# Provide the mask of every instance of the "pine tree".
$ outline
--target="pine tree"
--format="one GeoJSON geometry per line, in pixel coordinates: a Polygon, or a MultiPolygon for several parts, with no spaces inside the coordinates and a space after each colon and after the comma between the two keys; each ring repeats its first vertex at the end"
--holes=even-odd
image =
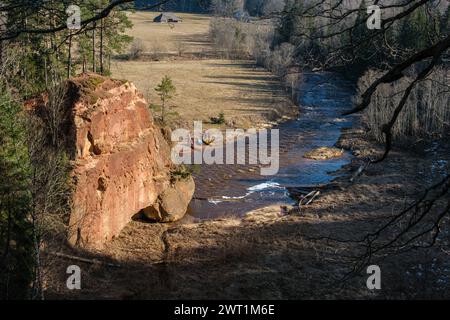
{"type": "Polygon", "coordinates": [[[33,253],[32,228],[29,218],[31,207],[31,198],[29,190],[30,166],[26,141],[26,136],[22,120],[22,109],[20,105],[15,103],[5,87],[1,85],[0,104],[0,299],[23,299],[28,297],[28,289],[33,277],[33,253]]]}
{"type": "Polygon", "coordinates": [[[404,19],[402,21],[399,34],[398,42],[402,48],[412,50],[419,50],[423,49],[431,42],[430,35],[434,33],[434,22],[429,20],[425,8],[421,7],[416,10],[404,19]]]}
{"type": "Polygon", "coordinates": [[[440,34],[444,34],[450,30],[450,5],[449,5],[446,10],[445,13],[442,14],[440,18],[439,28],[440,34]]]}
{"type": "Polygon", "coordinates": [[[161,119],[162,123],[165,123],[166,103],[169,99],[171,99],[176,91],[176,88],[173,83],[171,79],[171,78],[166,75],[162,80],[160,84],[159,83],[155,89],[160,97],[162,103],[161,110],[161,119]]]}
{"type": "MultiPolygon", "coordinates": [[[[78,59],[76,62],[81,71],[88,71],[82,65],[91,66],[90,71],[97,72],[108,75],[110,74],[110,60],[113,54],[119,54],[123,53],[126,47],[132,42],[133,38],[123,33],[133,26],[125,12],[118,8],[117,10],[113,10],[108,17],[104,18],[88,27],[86,31],[76,38],[78,46],[78,59]]],[[[83,17],[90,18],[95,14],[86,6],[81,7],[83,17]]],[[[109,2],[106,0],[98,0],[97,6],[105,6],[109,2]]]]}
{"type": "Polygon", "coordinates": [[[301,14],[303,8],[302,4],[298,1],[292,0],[287,0],[283,11],[285,12],[281,20],[281,24],[278,28],[279,42],[290,42],[295,35],[297,30],[301,29],[300,21],[299,17],[301,14]]]}

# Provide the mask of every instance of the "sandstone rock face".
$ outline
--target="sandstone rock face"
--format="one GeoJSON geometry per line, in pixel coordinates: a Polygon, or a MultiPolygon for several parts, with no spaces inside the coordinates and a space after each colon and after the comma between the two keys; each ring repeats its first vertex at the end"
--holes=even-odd
{"type": "Polygon", "coordinates": [[[170,146],[164,138],[160,128],[156,126],[144,100],[133,84],[89,74],[68,81],[68,95],[70,99],[67,108],[71,108],[71,113],[65,136],[65,144],[74,164],[72,175],[73,180],[72,209],[69,221],[69,242],[89,248],[101,248],[107,241],[116,236],[135,214],[155,204],[165,216],[171,216],[170,222],[176,220],[185,215],[185,210],[192,197],[191,184],[187,187],[173,187],[170,182],[170,173],[173,168],[170,158],[170,146]],[[174,189],[178,191],[178,207],[167,205],[168,201],[159,202],[161,194],[170,194],[174,189]]]}
{"type": "Polygon", "coordinates": [[[186,213],[188,205],[194,194],[195,186],[193,179],[190,177],[186,179],[176,181],[160,195],[154,205],[144,209],[143,212],[146,217],[157,222],[172,222],[181,219],[186,213]]]}

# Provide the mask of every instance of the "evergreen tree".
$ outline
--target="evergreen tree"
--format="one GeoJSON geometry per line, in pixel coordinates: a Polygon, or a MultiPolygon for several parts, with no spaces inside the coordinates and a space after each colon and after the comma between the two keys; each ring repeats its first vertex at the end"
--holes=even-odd
{"type": "Polygon", "coordinates": [[[404,19],[402,21],[400,28],[398,43],[400,44],[401,48],[412,50],[421,50],[431,43],[430,35],[434,33],[434,21],[430,21],[426,12],[426,8],[422,7],[416,10],[404,19]]]}
{"type": "MultiPolygon", "coordinates": [[[[132,23],[122,9],[118,8],[119,9],[112,11],[108,17],[102,19],[96,23],[89,26],[89,28],[74,40],[78,43],[78,58],[75,62],[80,71],[91,71],[106,74],[110,74],[110,60],[113,55],[124,53],[125,48],[132,42],[133,38],[124,34],[125,30],[132,28],[132,23]]],[[[87,5],[81,7],[83,17],[90,18],[95,14],[87,5]]],[[[109,1],[106,0],[96,0],[99,7],[105,6],[109,1]]]]}
{"type": "Polygon", "coordinates": [[[0,299],[19,299],[28,298],[29,288],[32,281],[34,268],[33,255],[32,226],[30,222],[31,199],[30,192],[30,162],[28,156],[25,131],[22,120],[23,113],[21,105],[15,102],[4,86],[1,86],[0,103],[0,299]]]}
{"type": "Polygon", "coordinates": [[[284,10],[284,14],[281,20],[280,25],[278,28],[279,42],[290,42],[291,40],[295,41],[295,39],[292,39],[299,30],[303,31],[300,24],[301,20],[300,16],[302,12],[303,6],[299,1],[291,0],[287,0],[285,6],[284,10]]]}
{"type": "Polygon", "coordinates": [[[168,100],[172,98],[176,90],[176,88],[173,83],[171,79],[171,78],[166,75],[162,80],[160,84],[159,83],[155,89],[160,97],[162,103],[161,110],[161,119],[162,123],[165,123],[166,103],[168,100]]]}

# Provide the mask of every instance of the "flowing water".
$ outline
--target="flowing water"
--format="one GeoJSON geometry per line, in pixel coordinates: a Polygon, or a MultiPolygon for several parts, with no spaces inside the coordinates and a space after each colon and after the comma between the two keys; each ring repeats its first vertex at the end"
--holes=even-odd
{"type": "Polygon", "coordinates": [[[199,172],[194,175],[196,186],[196,191],[188,211],[188,215],[202,219],[215,218],[226,215],[241,215],[245,212],[265,206],[278,203],[293,203],[285,187],[308,186],[327,183],[337,176],[333,173],[351,161],[351,155],[346,152],[343,157],[320,161],[310,160],[303,157],[306,152],[321,146],[333,147],[339,138],[341,129],[352,126],[352,117],[341,117],[342,112],[351,108],[351,100],[354,90],[352,84],[335,73],[305,73],[298,94],[298,102],[300,110],[300,115],[298,119],[286,122],[276,127],[280,134],[280,168],[278,174],[271,176],[261,176],[258,165],[202,165],[199,172]]]}

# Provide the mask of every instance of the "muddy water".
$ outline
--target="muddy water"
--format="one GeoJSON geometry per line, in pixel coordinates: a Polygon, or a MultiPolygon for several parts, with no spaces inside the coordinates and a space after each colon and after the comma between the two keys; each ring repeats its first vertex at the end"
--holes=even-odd
{"type": "Polygon", "coordinates": [[[279,203],[293,202],[285,187],[290,187],[321,184],[327,183],[337,176],[332,173],[351,161],[351,155],[346,152],[342,158],[320,161],[310,160],[303,158],[304,154],[312,149],[323,146],[332,146],[337,142],[342,128],[350,127],[352,123],[352,117],[341,117],[342,112],[351,108],[351,100],[354,90],[350,82],[333,73],[305,73],[303,77],[303,84],[299,87],[298,98],[298,103],[300,110],[300,117],[296,120],[292,120],[279,125],[280,141],[280,169],[277,175],[271,176],[261,176],[258,165],[202,165],[198,173],[194,174],[196,185],[196,191],[189,209],[188,214],[196,218],[207,219],[231,215],[241,215],[250,210],[269,205],[279,203]]]}

